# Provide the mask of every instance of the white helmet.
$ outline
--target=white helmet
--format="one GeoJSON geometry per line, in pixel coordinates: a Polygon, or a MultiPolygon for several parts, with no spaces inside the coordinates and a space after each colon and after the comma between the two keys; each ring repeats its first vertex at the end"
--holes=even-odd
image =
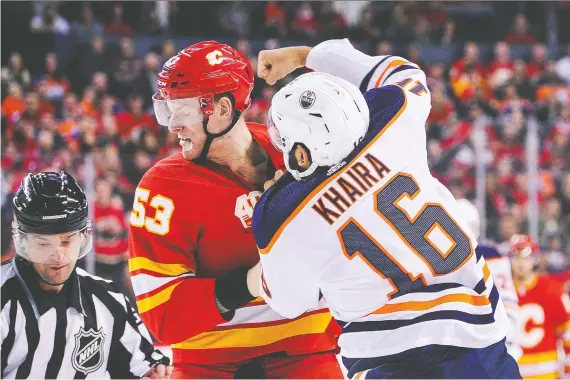
{"type": "Polygon", "coordinates": [[[474,234],[476,239],[478,239],[480,234],[480,218],[479,211],[473,203],[466,199],[457,199],[457,202],[460,207],[461,212],[467,220],[469,226],[474,234]]]}
{"type": "Polygon", "coordinates": [[[284,160],[289,172],[298,180],[311,175],[319,167],[328,167],[338,164],[349,155],[362,139],[367,131],[369,123],[369,110],[364,97],[357,87],[345,80],[329,74],[312,72],[300,76],[279,91],[274,95],[268,117],[268,129],[270,138],[274,146],[284,154],[284,160]],[[290,154],[295,144],[303,144],[309,151],[312,162],[309,168],[302,172],[291,167],[290,154]]]}

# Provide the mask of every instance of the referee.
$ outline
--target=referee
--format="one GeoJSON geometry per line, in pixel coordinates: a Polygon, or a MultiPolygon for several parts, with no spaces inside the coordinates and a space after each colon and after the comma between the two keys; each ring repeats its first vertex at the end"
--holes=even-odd
{"type": "Polygon", "coordinates": [[[149,333],[136,312],[124,296],[116,290],[112,283],[91,275],[76,266],[78,259],[86,255],[92,248],[93,237],[85,195],[72,176],[64,172],[59,173],[48,172],[37,174],[30,174],[23,180],[13,200],[16,219],[13,226],[13,236],[16,253],[16,258],[1,265],[1,378],[142,378],[169,378],[172,370],[169,359],[153,347],[149,333]]]}

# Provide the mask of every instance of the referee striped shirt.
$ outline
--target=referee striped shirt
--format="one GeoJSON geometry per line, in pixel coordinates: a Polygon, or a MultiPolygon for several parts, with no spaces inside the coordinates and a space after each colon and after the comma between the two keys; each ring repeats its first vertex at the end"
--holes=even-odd
{"type": "Polygon", "coordinates": [[[1,377],[5,379],[16,378],[73,378],[77,379],[94,378],[140,378],[156,365],[169,363],[169,359],[153,347],[150,335],[140,318],[125,296],[118,292],[111,282],[102,279],[77,268],[59,293],[44,292],[39,286],[37,275],[31,266],[22,259],[17,258],[1,265],[1,377]]]}

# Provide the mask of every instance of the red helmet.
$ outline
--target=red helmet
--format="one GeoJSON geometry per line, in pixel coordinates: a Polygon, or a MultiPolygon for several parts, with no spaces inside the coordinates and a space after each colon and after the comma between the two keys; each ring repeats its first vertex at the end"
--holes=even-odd
{"type": "Polygon", "coordinates": [[[157,85],[159,93],[154,96],[155,100],[190,98],[198,98],[204,117],[209,117],[213,112],[214,95],[229,92],[234,96],[236,110],[244,111],[251,103],[250,95],[254,85],[254,78],[251,66],[248,59],[244,57],[241,53],[230,46],[213,41],[205,41],[188,47],[182,50],[176,55],[170,58],[164,65],[162,71],[158,74],[157,85]]]}
{"type": "Polygon", "coordinates": [[[509,243],[509,255],[519,257],[527,257],[535,255],[539,253],[538,245],[536,243],[530,236],[522,234],[514,234],[509,243]]]}

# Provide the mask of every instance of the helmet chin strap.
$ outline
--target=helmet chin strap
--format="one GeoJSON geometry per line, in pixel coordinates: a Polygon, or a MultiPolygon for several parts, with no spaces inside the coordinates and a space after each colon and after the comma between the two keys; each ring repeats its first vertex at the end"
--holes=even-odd
{"type": "Polygon", "coordinates": [[[207,126],[209,121],[209,117],[204,117],[202,122],[203,126],[203,130],[206,135],[206,139],[202,151],[198,160],[206,160],[210,147],[214,139],[222,136],[230,132],[237,123],[242,113],[242,110],[236,110],[232,121],[230,125],[224,130],[218,133],[209,133],[207,126]]]}

